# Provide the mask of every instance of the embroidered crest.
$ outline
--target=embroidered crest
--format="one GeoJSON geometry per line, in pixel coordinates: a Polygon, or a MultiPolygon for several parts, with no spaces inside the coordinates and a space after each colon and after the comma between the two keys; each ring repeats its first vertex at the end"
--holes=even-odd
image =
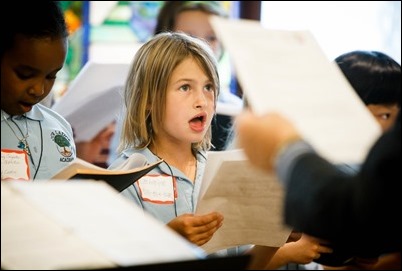
{"type": "Polygon", "coordinates": [[[63,157],[59,160],[68,162],[72,160],[72,158],[70,158],[73,154],[73,150],[71,145],[71,141],[66,134],[61,131],[55,131],[51,133],[51,138],[56,144],[56,146],[59,152],[63,157]]]}

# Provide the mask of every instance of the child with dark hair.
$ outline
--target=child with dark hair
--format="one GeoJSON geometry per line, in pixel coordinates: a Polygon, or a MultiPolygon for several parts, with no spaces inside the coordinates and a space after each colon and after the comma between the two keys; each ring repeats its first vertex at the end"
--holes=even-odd
{"type": "MultiPolygon", "coordinates": [[[[56,1],[34,2],[30,1],[22,3],[18,1],[8,3],[12,7],[1,12],[5,13],[9,10],[19,11],[13,15],[13,21],[9,23],[2,21],[1,25],[3,38],[1,44],[1,127],[2,179],[18,179],[25,180],[48,179],[75,158],[75,147],[71,126],[65,119],[55,112],[39,103],[48,95],[52,88],[57,74],[63,66],[66,56],[68,44],[68,33],[63,14],[56,1]]],[[[8,16],[3,13],[2,20],[8,16]]]]}
{"type": "Polygon", "coordinates": [[[389,56],[381,52],[375,51],[352,51],[338,56],[335,61],[351,85],[381,126],[384,131],[389,129],[395,121],[401,105],[401,66],[393,59],[389,56]]]}
{"type": "MultiPolygon", "coordinates": [[[[400,110],[401,102],[401,66],[393,59],[389,56],[381,52],[375,51],[370,51],[356,50],[338,56],[335,61],[353,88],[375,118],[384,132],[385,132],[395,125],[400,110]]],[[[356,257],[354,266],[351,268],[360,269],[370,269],[385,270],[400,269],[401,263],[401,255],[399,251],[395,253],[387,253],[373,259],[361,258],[356,257]]],[[[341,169],[345,170],[351,174],[357,174],[358,168],[349,165],[342,165],[341,169]]],[[[341,267],[324,266],[324,269],[328,270],[351,269],[350,265],[340,266],[341,267]]],[[[326,261],[330,264],[332,260],[331,255],[325,256],[321,259],[326,261]]],[[[349,259],[350,255],[347,254],[343,255],[341,250],[339,259],[349,259]]],[[[337,260],[335,253],[333,258],[337,260]]]]}

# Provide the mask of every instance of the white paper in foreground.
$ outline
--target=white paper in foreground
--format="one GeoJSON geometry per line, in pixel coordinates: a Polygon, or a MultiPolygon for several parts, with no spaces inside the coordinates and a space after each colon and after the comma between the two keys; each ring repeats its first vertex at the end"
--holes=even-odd
{"type": "Polygon", "coordinates": [[[254,112],[261,114],[272,111],[280,112],[293,121],[301,133],[316,149],[320,154],[333,162],[356,163],[363,161],[370,147],[380,134],[379,126],[358,96],[349,84],[336,64],[327,58],[312,35],[309,31],[293,31],[275,30],[263,28],[258,21],[244,20],[230,20],[217,17],[213,17],[211,22],[215,31],[233,60],[238,78],[254,112]]]}
{"type": "Polygon", "coordinates": [[[196,259],[203,256],[203,251],[195,247],[163,224],[146,214],[142,210],[119,194],[105,183],[101,182],[83,180],[79,182],[21,182],[10,181],[1,183],[1,267],[7,269],[77,269],[118,267],[196,259]]]}
{"type": "Polygon", "coordinates": [[[274,175],[270,175],[255,168],[248,162],[242,150],[229,150],[231,151],[208,152],[208,157],[198,203],[196,213],[203,214],[213,211],[217,211],[223,214],[224,218],[223,226],[216,232],[211,240],[201,247],[210,253],[222,249],[235,246],[251,244],[278,247],[285,243],[291,231],[283,222],[283,208],[284,196],[282,187],[274,175]]]}

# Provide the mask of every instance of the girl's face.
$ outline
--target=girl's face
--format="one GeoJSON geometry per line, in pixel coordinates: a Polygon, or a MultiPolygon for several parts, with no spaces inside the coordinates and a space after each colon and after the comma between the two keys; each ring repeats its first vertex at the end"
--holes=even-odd
{"type": "Polygon", "coordinates": [[[16,35],[14,47],[7,51],[3,56],[1,60],[1,108],[10,115],[21,115],[31,110],[32,106],[44,99],[50,92],[56,78],[56,74],[63,66],[67,50],[67,40],[63,38],[57,39],[44,38],[38,39],[27,38],[21,35],[16,35]]]}
{"type": "Polygon", "coordinates": [[[168,83],[166,99],[166,110],[164,117],[161,132],[156,136],[160,139],[173,141],[177,144],[185,143],[186,144],[196,143],[202,141],[211,123],[215,109],[215,100],[214,96],[215,90],[212,83],[194,59],[187,58],[175,68],[168,83]]]}
{"type": "Polygon", "coordinates": [[[388,105],[384,104],[370,104],[366,106],[372,114],[380,125],[382,129],[383,132],[387,131],[390,127],[392,127],[395,122],[397,118],[398,113],[400,109],[397,104],[388,105]]]}
{"type": "Polygon", "coordinates": [[[214,31],[209,21],[210,15],[206,12],[195,10],[189,10],[187,11],[183,11],[178,14],[175,21],[175,31],[181,31],[190,35],[194,37],[200,38],[206,41],[214,52],[216,58],[219,59],[222,53],[222,49],[220,44],[214,31]]]}

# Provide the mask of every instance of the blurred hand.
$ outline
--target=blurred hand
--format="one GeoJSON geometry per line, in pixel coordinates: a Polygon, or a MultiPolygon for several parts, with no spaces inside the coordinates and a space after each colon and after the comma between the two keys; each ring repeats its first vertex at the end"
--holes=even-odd
{"type": "Polygon", "coordinates": [[[297,240],[289,241],[282,246],[278,250],[265,267],[266,270],[275,270],[289,263],[303,264],[307,264],[319,258],[322,253],[330,253],[334,251],[331,248],[327,246],[323,240],[304,234],[298,235],[301,234],[295,231],[293,237],[298,238],[297,240]]]}
{"type": "Polygon", "coordinates": [[[250,112],[244,112],[236,118],[236,128],[239,146],[243,148],[251,163],[266,171],[273,171],[275,159],[281,148],[292,142],[296,141],[300,136],[295,127],[291,122],[281,115],[277,113],[270,113],[260,117],[250,112]]]}
{"type": "Polygon", "coordinates": [[[298,241],[291,243],[287,243],[288,247],[292,246],[292,250],[294,251],[293,256],[292,262],[303,264],[309,263],[319,258],[320,258],[321,254],[326,253],[331,253],[334,251],[330,247],[325,245],[323,241],[317,238],[304,234],[303,233],[301,237],[298,241]]]}
{"type": "Polygon", "coordinates": [[[204,215],[183,214],[170,221],[167,225],[181,235],[191,242],[199,246],[203,245],[210,240],[215,232],[222,226],[223,222],[223,216],[217,212],[213,212],[208,214],[204,215]]]}

